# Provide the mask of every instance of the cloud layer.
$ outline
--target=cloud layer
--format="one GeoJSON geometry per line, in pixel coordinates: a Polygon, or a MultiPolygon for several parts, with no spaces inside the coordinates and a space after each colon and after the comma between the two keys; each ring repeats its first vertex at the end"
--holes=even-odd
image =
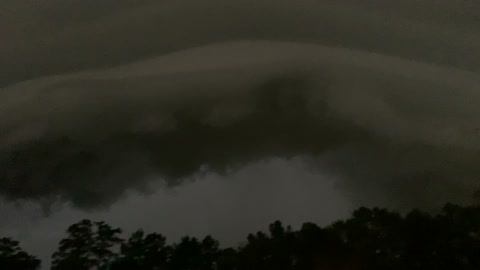
{"type": "Polygon", "coordinates": [[[343,187],[355,196],[381,194],[397,206],[430,205],[445,199],[463,201],[480,183],[477,178],[480,142],[480,83],[478,71],[480,66],[480,31],[478,17],[471,9],[478,4],[474,1],[438,1],[438,6],[425,17],[421,11],[430,8],[411,0],[389,6],[373,0],[361,5],[353,1],[205,1],[146,1],[140,5],[124,0],[113,8],[113,1],[107,1],[90,12],[91,1],[70,0],[69,6],[57,0],[44,3],[3,1],[4,10],[20,10],[14,15],[3,17],[2,29],[10,38],[0,48],[2,75],[0,97],[0,193],[8,199],[65,200],[85,209],[108,205],[131,189],[146,189],[151,179],[162,178],[170,184],[179,184],[183,179],[209,171],[227,173],[245,164],[268,158],[302,156],[314,161],[316,167],[341,179],[343,187]]]}

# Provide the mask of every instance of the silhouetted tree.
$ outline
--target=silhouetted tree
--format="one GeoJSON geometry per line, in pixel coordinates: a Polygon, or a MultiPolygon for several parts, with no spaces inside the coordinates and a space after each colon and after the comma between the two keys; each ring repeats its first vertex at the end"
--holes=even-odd
{"type": "Polygon", "coordinates": [[[212,237],[210,236],[206,236],[201,242],[200,244],[201,248],[202,264],[200,269],[205,270],[217,270],[215,269],[219,267],[217,262],[219,254],[220,249],[219,248],[219,242],[212,237]]]}
{"type": "Polygon", "coordinates": [[[154,233],[146,235],[142,230],[138,230],[131,235],[127,242],[121,245],[121,255],[112,265],[111,270],[128,270],[132,269],[141,270],[154,270],[167,269],[167,262],[170,253],[170,249],[166,244],[166,238],[160,234],[154,233]]]}
{"type": "Polygon", "coordinates": [[[239,256],[237,250],[236,250],[232,248],[226,248],[228,249],[219,250],[216,264],[217,270],[233,270],[238,269],[239,265],[239,256]]]}
{"type": "Polygon", "coordinates": [[[93,222],[89,220],[83,220],[70,226],[67,231],[68,237],[60,241],[58,251],[53,254],[52,259],[52,270],[86,270],[97,269],[99,270],[108,269],[109,265],[117,256],[113,249],[123,241],[118,236],[121,232],[120,228],[114,229],[109,225],[104,222],[93,222]]]}
{"type": "Polygon", "coordinates": [[[402,248],[401,237],[396,237],[400,235],[402,218],[399,214],[390,212],[384,209],[377,209],[379,208],[369,209],[364,207],[354,211],[352,218],[342,222],[336,223],[332,228],[335,233],[339,236],[343,243],[343,252],[350,260],[346,260],[355,264],[357,269],[395,269],[396,264],[396,259],[399,255],[402,248]]]}
{"type": "Polygon", "coordinates": [[[329,245],[325,230],[323,230],[315,224],[311,223],[304,223],[301,228],[296,234],[295,251],[296,256],[295,269],[302,270],[314,269],[323,262],[326,260],[322,257],[326,254],[326,246],[329,245]]]}
{"type": "Polygon", "coordinates": [[[240,249],[240,269],[250,269],[254,270],[261,269],[268,269],[269,261],[271,257],[270,242],[269,236],[262,232],[258,232],[255,234],[249,234],[247,238],[248,242],[245,246],[240,249]]]}
{"type": "Polygon", "coordinates": [[[0,269],[11,270],[36,270],[40,268],[41,262],[35,257],[30,255],[21,249],[18,241],[13,240],[10,238],[0,238],[0,269]]]}
{"type": "Polygon", "coordinates": [[[273,269],[283,270],[292,269],[296,263],[296,259],[294,255],[294,249],[295,237],[291,230],[291,227],[284,228],[283,224],[277,220],[269,226],[270,235],[271,259],[270,257],[269,267],[273,269]]]}
{"type": "MultiPolygon", "coordinates": [[[[124,270],[128,269],[145,270],[309,270],[325,269],[346,270],[425,270],[480,270],[480,206],[462,206],[447,204],[439,214],[434,215],[417,210],[411,211],[404,216],[386,209],[362,207],[354,211],[350,218],[338,221],[329,226],[322,228],[312,223],[304,223],[299,231],[293,231],[290,226],[285,227],[280,221],[276,221],[268,226],[268,233],[260,232],[248,235],[246,244],[236,249],[231,248],[221,249],[218,242],[209,235],[200,241],[193,237],[183,237],[179,243],[168,246],[164,236],[154,233],[146,235],[142,230],[133,233],[128,240],[121,245],[120,254],[113,252],[121,241],[118,235],[121,230],[112,228],[103,222],[93,222],[85,220],[71,226],[67,231],[69,236],[60,242],[59,250],[54,254],[53,269],[90,270],[124,270]]],[[[27,258],[35,263],[35,258],[19,252],[18,242],[3,240],[3,257],[27,258]],[[12,255],[17,253],[23,256],[12,255]]],[[[7,268],[28,270],[35,268],[7,268]]]]}
{"type": "Polygon", "coordinates": [[[218,242],[210,236],[205,237],[200,243],[196,238],[187,236],[182,238],[180,242],[172,247],[172,251],[169,263],[170,269],[175,270],[215,270],[218,266],[216,261],[219,253],[218,242]]]}

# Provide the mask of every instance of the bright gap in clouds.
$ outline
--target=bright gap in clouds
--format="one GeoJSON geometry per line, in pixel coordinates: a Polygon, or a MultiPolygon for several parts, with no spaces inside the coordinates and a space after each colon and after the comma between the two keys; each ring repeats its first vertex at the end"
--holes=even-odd
{"type": "Polygon", "coordinates": [[[84,218],[95,220],[105,220],[110,224],[124,229],[124,236],[139,228],[143,228],[147,232],[158,232],[164,234],[170,242],[179,240],[185,234],[200,237],[210,234],[219,240],[223,246],[233,246],[241,244],[245,240],[248,233],[267,229],[268,224],[278,219],[297,228],[304,222],[314,222],[324,226],[335,220],[346,216],[352,211],[352,206],[336,188],[335,181],[310,170],[299,159],[287,160],[273,159],[250,165],[227,177],[210,174],[172,189],[155,188],[155,193],[148,195],[130,194],[127,198],[116,203],[109,209],[89,213],[63,206],[61,210],[53,212],[50,217],[43,217],[38,207],[23,205],[20,212],[11,205],[3,205],[0,209],[3,218],[0,224],[0,231],[21,241],[22,245],[28,252],[40,256],[44,263],[44,267],[49,265],[50,257],[68,226],[84,218]]]}

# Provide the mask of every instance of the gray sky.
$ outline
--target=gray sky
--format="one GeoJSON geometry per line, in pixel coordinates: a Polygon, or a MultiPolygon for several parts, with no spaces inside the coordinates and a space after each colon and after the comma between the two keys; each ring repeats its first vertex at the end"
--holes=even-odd
{"type": "Polygon", "coordinates": [[[210,233],[228,244],[237,243],[246,233],[261,228],[278,217],[294,225],[310,220],[324,224],[346,215],[354,206],[375,204],[400,209],[415,207],[434,208],[448,201],[463,203],[470,201],[472,190],[479,189],[480,111],[480,2],[476,0],[423,2],[415,0],[390,1],[378,0],[211,0],[145,1],[123,0],[57,0],[35,1],[0,0],[0,190],[3,201],[0,234],[16,236],[31,251],[45,258],[68,225],[84,217],[106,220],[129,231],[139,227],[163,233],[174,240],[184,233],[200,235],[210,233]],[[49,217],[41,216],[41,208],[52,211],[49,217]]]}

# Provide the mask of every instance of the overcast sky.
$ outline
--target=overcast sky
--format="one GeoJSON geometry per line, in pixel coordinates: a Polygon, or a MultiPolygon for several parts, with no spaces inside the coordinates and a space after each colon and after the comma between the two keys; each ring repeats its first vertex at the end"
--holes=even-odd
{"type": "Polygon", "coordinates": [[[212,234],[228,245],[239,243],[247,233],[262,228],[276,218],[296,226],[308,220],[326,224],[349,213],[353,208],[362,205],[380,205],[402,210],[414,207],[435,208],[447,201],[467,203],[475,189],[479,189],[480,106],[480,2],[476,0],[398,1],[370,0],[181,0],[175,1],[135,0],[0,0],[0,195],[3,199],[1,208],[0,234],[15,237],[31,252],[45,259],[52,251],[68,225],[83,218],[104,219],[129,231],[140,227],[163,233],[173,241],[183,234],[212,234]]]}

